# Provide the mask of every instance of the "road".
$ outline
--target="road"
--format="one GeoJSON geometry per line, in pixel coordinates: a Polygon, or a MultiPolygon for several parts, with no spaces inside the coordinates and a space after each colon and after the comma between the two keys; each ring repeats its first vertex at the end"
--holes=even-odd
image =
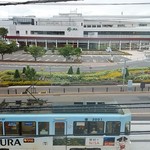
{"type": "MultiPolygon", "coordinates": [[[[84,61],[80,64],[76,63],[66,63],[66,59],[63,57],[59,55],[47,54],[43,56],[44,57],[38,59],[39,62],[42,61],[44,61],[44,63],[35,63],[33,60],[34,60],[32,56],[23,52],[24,51],[19,51],[17,52],[12,54],[8,54],[4,56],[4,60],[8,61],[6,62],[1,62],[0,67],[1,70],[18,69],[23,70],[21,69],[27,65],[27,64],[34,68],[38,71],[41,71],[41,69],[48,72],[64,72],[68,71],[69,67],[73,65],[73,69],[76,70],[78,66],[82,72],[88,72],[104,70],[109,69],[109,70],[114,69],[122,69],[122,68],[124,64],[124,60],[126,60],[126,65],[131,68],[136,67],[149,67],[150,59],[146,59],[143,55],[143,53],[141,53],[141,57],[139,59],[139,55],[138,57],[133,59],[129,56],[115,55],[113,57],[113,63],[112,63],[107,60],[110,60],[110,55],[83,55],[82,57],[82,61],[84,61]],[[10,60],[15,61],[19,60],[20,61],[33,61],[32,63],[30,62],[7,62],[10,60]]],[[[133,55],[136,55],[136,51],[135,54],[133,55]]]]}
{"type": "MultiPolygon", "coordinates": [[[[150,149],[150,132],[149,133],[149,134],[142,134],[134,135],[130,135],[131,143],[131,150],[143,150],[141,149],[145,150],[149,150],[150,149]]],[[[134,121],[132,122],[131,131],[150,131],[150,126],[150,121],[139,121],[141,122],[137,121],[134,121]]]]}
{"type": "MultiPolygon", "coordinates": [[[[10,62],[11,63],[5,62],[1,62],[0,67],[1,70],[8,70],[17,69],[22,70],[22,68],[27,66],[28,65],[29,65],[37,70],[35,71],[40,71],[42,70],[50,73],[53,72],[67,72],[70,66],[74,67],[73,68],[73,70],[76,70],[79,66],[81,71],[82,72],[91,72],[103,70],[107,70],[122,69],[124,62],[112,63],[88,63],[80,64],[70,63],[65,64],[67,63],[62,64],[64,63],[55,64],[57,63],[34,63],[30,63],[10,62]]],[[[127,66],[131,68],[142,67],[149,67],[150,60],[140,60],[138,61],[126,62],[127,66]]]]}
{"type": "MultiPolygon", "coordinates": [[[[130,93],[126,94],[107,94],[103,93],[99,94],[93,93],[95,94],[88,93],[90,94],[85,93],[87,94],[69,94],[65,95],[61,94],[50,94],[42,96],[37,95],[36,98],[46,100],[49,102],[58,103],[60,104],[66,102],[75,102],[94,101],[98,101],[108,103],[121,103],[119,104],[126,103],[132,103],[130,104],[137,103],[149,103],[149,104],[143,105],[142,104],[139,106],[138,104],[138,107],[143,107],[150,106],[150,98],[150,93],[138,93],[134,94],[130,93]]],[[[139,108],[135,109],[132,109],[130,110],[132,115],[132,120],[136,120],[141,121],[146,120],[150,120],[150,108],[139,108]]],[[[17,95],[15,96],[8,96],[0,97],[0,101],[3,101],[1,100],[5,99],[10,102],[18,100],[26,101],[29,98],[34,98],[30,95],[24,96],[17,95]]]]}

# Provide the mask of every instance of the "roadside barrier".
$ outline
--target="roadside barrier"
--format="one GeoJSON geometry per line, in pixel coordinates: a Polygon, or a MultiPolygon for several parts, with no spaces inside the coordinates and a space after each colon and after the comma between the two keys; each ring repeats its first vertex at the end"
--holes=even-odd
{"type": "Polygon", "coordinates": [[[0,88],[0,95],[3,94],[9,95],[13,94],[17,95],[18,94],[22,94],[22,95],[31,93],[34,94],[68,94],[75,93],[73,94],[92,93],[108,93],[106,94],[113,93],[129,93],[134,92],[132,93],[143,92],[149,92],[150,90],[150,86],[144,87],[146,88],[141,88],[138,86],[136,86],[131,89],[132,88],[128,89],[127,87],[119,86],[115,86],[111,85],[111,86],[79,86],[61,86],[43,87],[35,87],[35,88],[34,92],[31,88],[29,92],[26,91],[26,88],[22,88],[16,87],[18,88],[13,87],[9,88],[0,88]]]}

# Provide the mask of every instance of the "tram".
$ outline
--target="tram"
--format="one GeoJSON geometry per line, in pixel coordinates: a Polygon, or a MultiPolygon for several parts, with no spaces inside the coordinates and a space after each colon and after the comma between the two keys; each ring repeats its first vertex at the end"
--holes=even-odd
{"type": "Polygon", "coordinates": [[[75,104],[63,105],[37,106],[18,106],[12,107],[5,106],[0,109],[0,150],[130,150],[130,141],[129,134],[130,136],[131,115],[126,109],[122,109],[120,105],[112,105],[103,103],[89,104],[85,104],[73,103],[75,104]]]}

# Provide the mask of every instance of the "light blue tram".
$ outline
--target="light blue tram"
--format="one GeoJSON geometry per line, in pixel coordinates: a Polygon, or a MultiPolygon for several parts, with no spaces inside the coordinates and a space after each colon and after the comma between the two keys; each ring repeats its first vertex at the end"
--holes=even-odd
{"type": "Polygon", "coordinates": [[[9,109],[5,112],[1,112],[0,117],[0,150],[126,150],[130,149],[130,141],[129,137],[130,131],[131,117],[130,113],[123,109],[117,105],[109,105],[101,103],[99,104],[85,105],[81,104],[67,105],[60,105],[47,107],[43,107],[47,112],[39,107],[37,107],[38,111],[30,106],[26,108],[21,108],[13,109],[9,109]],[[33,109],[35,111],[30,111],[33,109]]]}

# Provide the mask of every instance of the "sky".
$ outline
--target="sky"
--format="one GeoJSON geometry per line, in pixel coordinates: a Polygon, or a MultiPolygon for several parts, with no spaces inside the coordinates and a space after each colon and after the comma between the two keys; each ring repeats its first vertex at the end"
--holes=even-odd
{"type": "MultiPolygon", "coordinates": [[[[63,5],[59,5],[62,3],[57,3],[57,5],[51,5],[55,3],[51,3],[41,4],[19,5],[1,6],[0,7],[0,18],[10,18],[14,16],[29,16],[33,15],[40,18],[49,18],[55,15],[59,15],[59,13],[66,13],[78,11],[76,12],[81,13],[84,15],[149,15],[150,17],[150,4],[148,5],[74,5],[77,3],[81,3],[85,4],[90,3],[115,3],[143,3],[145,2],[150,3],[150,0],[79,0],[81,1],[68,2],[64,2],[63,5]],[[70,5],[66,5],[67,3],[72,4],[70,5]]],[[[5,2],[11,2],[26,1],[30,1],[28,0],[0,0],[0,3],[5,2]]]]}

